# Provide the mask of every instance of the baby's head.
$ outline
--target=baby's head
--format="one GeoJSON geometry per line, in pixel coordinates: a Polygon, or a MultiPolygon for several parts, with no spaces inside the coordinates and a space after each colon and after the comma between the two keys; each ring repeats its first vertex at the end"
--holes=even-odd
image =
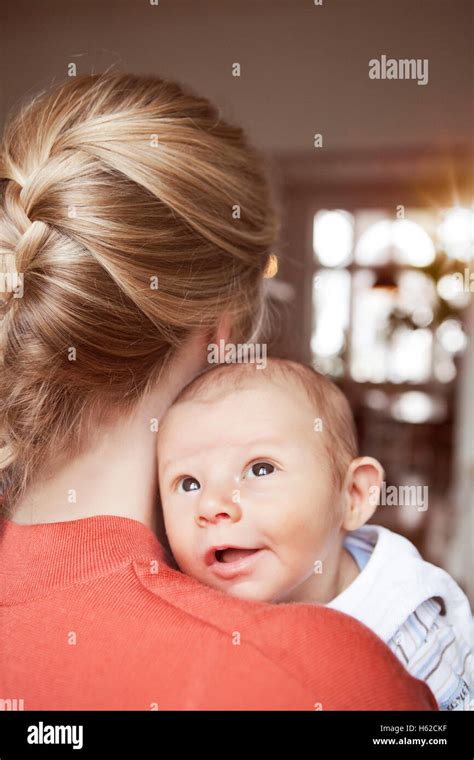
{"type": "Polygon", "coordinates": [[[342,546],[345,532],[360,527],[372,514],[376,505],[369,489],[380,484],[383,468],[370,457],[358,458],[354,423],[347,399],[331,381],[307,365],[272,358],[262,370],[251,364],[220,365],[199,376],[182,391],[161,421],[158,438],[158,462],[161,499],[166,533],[175,559],[181,570],[208,585],[240,598],[271,602],[306,600],[328,601],[339,586],[345,551],[342,546]]]}

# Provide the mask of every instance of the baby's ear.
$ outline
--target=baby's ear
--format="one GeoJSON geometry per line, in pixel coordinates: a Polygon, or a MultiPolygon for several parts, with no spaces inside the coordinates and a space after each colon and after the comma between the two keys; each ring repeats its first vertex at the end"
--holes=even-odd
{"type": "Polygon", "coordinates": [[[380,488],[385,475],[382,465],[375,459],[371,457],[360,457],[353,460],[348,469],[345,482],[343,495],[344,505],[344,517],[342,527],[346,530],[351,531],[355,530],[367,522],[373,514],[379,502],[380,488]]]}

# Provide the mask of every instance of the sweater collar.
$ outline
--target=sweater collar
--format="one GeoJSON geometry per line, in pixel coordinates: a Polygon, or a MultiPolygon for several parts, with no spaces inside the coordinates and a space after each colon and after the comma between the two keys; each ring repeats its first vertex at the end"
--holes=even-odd
{"type": "Polygon", "coordinates": [[[4,517],[0,517],[0,604],[15,604],[57,589],[112,573],[135,560],[157,559],[167,563],[167,555],[152,530],[141,522],[123,516],[100,515],[76,520],[26,525],[16,523],[4,517]]]}

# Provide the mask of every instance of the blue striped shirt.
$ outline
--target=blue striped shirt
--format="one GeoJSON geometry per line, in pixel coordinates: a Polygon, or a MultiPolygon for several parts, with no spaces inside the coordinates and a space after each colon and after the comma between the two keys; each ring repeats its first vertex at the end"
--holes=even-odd
{"type": "MultiPolygon", "coordinates": [[[[442,599],[432,597],[419,605],[407,618],[387,643],[390,648],[405,667],[413,676],[426,682],[435,696],[441,710],[474,710],[474,693],[472,687],[472,679],[469,675],[474,665],[472,651],[466,643],[457,639],[453,628],[445,619],[442,599]]],[[[364,537],[353,533],[348,533],[344,544],[346,549],[350,552],[361,571],[367,563],[375,546],[364,537]]]]}

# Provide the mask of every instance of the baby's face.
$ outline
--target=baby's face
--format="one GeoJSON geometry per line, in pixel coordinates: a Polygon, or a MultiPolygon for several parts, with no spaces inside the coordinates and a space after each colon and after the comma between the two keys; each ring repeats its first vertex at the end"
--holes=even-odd
{"type": "Polygon", "coordinates": [[[297,384],[285,387],[256,378],[240,390],[233,390],[214,401],[193,400],[180,403],[170,409],[159,432],[158,451],[160,490],[166,531],[175,559],[181,570],[208,585],[240,598],[270,602],[289,601],[294,590],[303,584],[314,582],[316,561],[324,561],[339,535],[342,522],[341,512],[334,489],[326,448],[321,437],[324,433],[315,431],[315,413],[304,393],[297,384]]]}

